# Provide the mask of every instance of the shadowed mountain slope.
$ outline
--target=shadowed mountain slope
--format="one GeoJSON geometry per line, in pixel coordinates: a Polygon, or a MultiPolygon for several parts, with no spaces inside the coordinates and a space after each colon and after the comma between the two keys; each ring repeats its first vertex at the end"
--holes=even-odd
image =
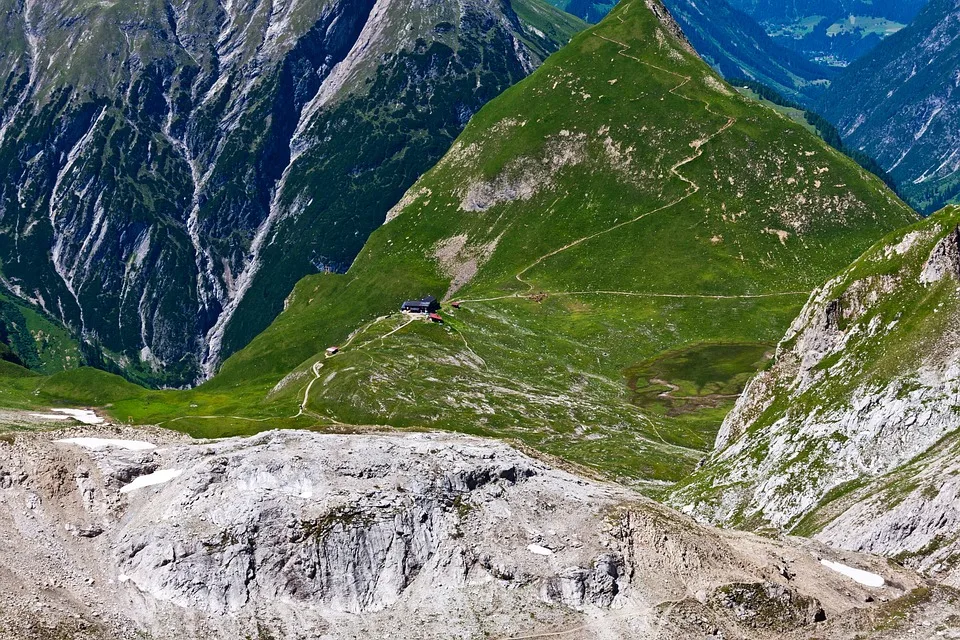
{"type": "Polygon", "coordinates": [[[897,183],[899,192],[919,210],[929,213],[960,196],[960,99],[957,70],[960,66],[960,4],[955,0],[933,0],[908,27],[888,39],[870,54],[849,67],[833,84],[822,100],[819,111],[835,124],[847,144],[872,156],[897,183]]]}
{"type": "MultiPolygon", "coordinates": [[[[272,0],[226,3],[192,0],[165,3],[137,0],[103,3],[75,0],[59,3],[10,1],[3,3],[4,27],[0,40],[0,174],[0,281],[5,299],[68,328],[93,361],[150,385],[184,385],[211,375],[225,356],[248,342],[274,318],[296,280],[311,272],[346,269],[387,211],[419,175],[439,159],[478,107],[526,75],[584,24],[538,0],[450,0],[412,5],[397,1],[272,0]]],[[[27,343],[34,335],[10,312],[0,311],[5,329],[27,343]]],[[[28,361],[30,352],[10,342],[28,361]]]]}

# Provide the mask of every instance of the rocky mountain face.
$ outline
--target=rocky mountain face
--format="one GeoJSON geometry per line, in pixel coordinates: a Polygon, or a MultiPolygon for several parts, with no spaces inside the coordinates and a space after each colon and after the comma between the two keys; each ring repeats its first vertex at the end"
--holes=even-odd
{"type": "Polygon", "coordinates": [[[960,58],[960,4],[955,0],[932,0],[907,28],[887,40],[836,79],[819,106],[820,112],[835,124],[848,145],[861,150],[874,157],[896,182],[901,193],[922,212],[933,212],[960,194],[960,138],[956,125],[960,108],[958,93],[960,58]]]}
{"type": "Polygon", "coordinates": [[[912,572],[868,555],[833,551],[817,543],[795,539],[777,541],[698,525],[625,489],[577,477],[526,456],[503,444],[453,435],[327,435],[292,431],[267,433],[248,439],[190,443],[163,431],[93,428],[5,438],[0,445],[0,521],[7,538],[0,552],[0,581],[7,595],[0,606],[0,638],[338,638],[377,637],[416,638],[537,637],[561,634],[576,639],[620,637],[667,638],[829,638],[900,637],[876,630],[901,630],[904,611],[933,623],[931,628],[911,626],[915,637],[931,637],[951,611],[949,590],[933,588],[912,572]],[[851,567],[870,573],[870,586],[845,574],[851,567]]]}
{"type": "Polygon", "coordinates": [[[960,584],[960,516],[960,488],[955,480],[960,390],[960,333],[960,209],[952,208],[896,233],[876,245],[840,275],[816,291],[779,346],[773,366],[753,380],[721,428],[715,452],[692,478],[673,494],[672,504],[712,522],[757,529],[773,529],[811,535],[840,547],[877,552],[905,561],[953,585],[960,584]]]}
{"type": "MultiPolygon", "coordinates": [[[[5,294],[65,326],[136,381],[179,386],[210,376],[224,357],[247,342],[275,316],[293,284],[306,273],[345,269],[405,189],[440,156],[475,111],[504,88],[524,77],[579,28],[580,22],[537,1],[455,0],[409,4],[387,0],[255,0],[225,3],[197,0],[168,3],[128,0],[108,4],[78,0],[55,3],[5,1],[0,71],[0,269],[5,294]]],[[[25,334],[22,324],[8,322],[5,328],[25,334]]]]}

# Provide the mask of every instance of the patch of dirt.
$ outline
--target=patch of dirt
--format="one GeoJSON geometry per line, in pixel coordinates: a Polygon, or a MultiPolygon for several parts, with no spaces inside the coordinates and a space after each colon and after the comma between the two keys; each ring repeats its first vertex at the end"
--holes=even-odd
{"type": "Polygon", "coordinates": [[[448,299],[464,286],[472,280],[482,265],[486,263],[493,254],[500,240],[501,235],[484,244],[471,244],[467,235],[460,234],[438,242],[434,249],[433,257],[438,261],[442,270],[451,280],[451,284],[444,298],[448,299]]]}
{"type": "Polygon", "coordinates": [[[483,180],[472,183],[466,188],[460,207],[463,211],[474,212],[483,212],[497,205],[520,200],[528,200],[542,190],[552,188],[555,174],[565,167],[578,165],[586,159],[587,134],[562,130],[545,144],[542,158],[521,157],[509,163],[493,180],[483,180]]]}

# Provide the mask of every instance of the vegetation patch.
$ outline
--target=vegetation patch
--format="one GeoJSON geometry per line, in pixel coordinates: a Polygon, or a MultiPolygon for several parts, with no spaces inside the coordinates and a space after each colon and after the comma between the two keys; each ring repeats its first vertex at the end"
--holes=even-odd
{"type": "Polygon", "coordinates": [[[631,402],[649,411],[675,416],[730,404],[742,391],[747,382],[773,357],[772,344],[706,344],[693,346],[669,352],[626,369],[627,385],[633,393],[631,402]]]}
{"type": "Polygon", "coordinates": [[[300,530],[303,539],[311,539],[322,541],[333,531],[339,528],[344,529],[369,527],[375,520],[374,515],[350,505],[335,507],[317,519],[301,521],[300,530]]]}

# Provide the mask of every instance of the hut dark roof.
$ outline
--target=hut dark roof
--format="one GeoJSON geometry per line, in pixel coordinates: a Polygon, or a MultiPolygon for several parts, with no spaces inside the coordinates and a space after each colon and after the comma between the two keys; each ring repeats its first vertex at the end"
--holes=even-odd
{"type": "Polygon", "coordinates": [[[425,313],[429,313],[438,310],[440,306],[436,298],[430,294],[418,300],[409,300],[404,302],[401,307],[401,310],[408,311],[413,311],[425,313]]]}

